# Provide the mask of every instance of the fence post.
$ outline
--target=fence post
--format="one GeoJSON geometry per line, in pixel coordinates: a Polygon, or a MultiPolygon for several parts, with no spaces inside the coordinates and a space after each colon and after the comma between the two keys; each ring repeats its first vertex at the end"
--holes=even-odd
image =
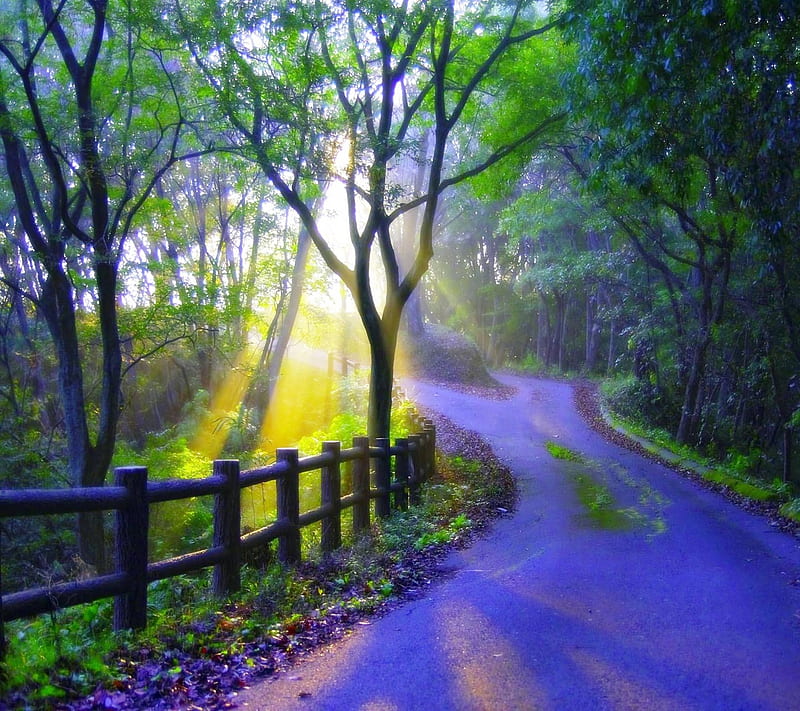
{"type": "MultiPolygon", "coordinates": [[[[2,611],[2,579],[0,575],[0,661],[4,660],[7,651],[5,633],[5,629],[2,611]]],[[[2,565],[0,565],[0,570],[2,569],[2,565]]],[[[3,548],[0,545],[0,550],[3,548]]]]}
{"type": "Polygon", "coordinates": [[[425,478],[429,479],[435,475],[436,463],[436,431],[435,426],[432,421],[426,420],[422,431],[427,435],[426,450],[427,458],[425,469],[425,478]]]}
{"type": "Polygon", "coordinates": [[[375,486],[378,492],[375,501],[375,515],[379,518],[387,518],[391,515],[390,503],[391,465],[390,440],[386,438],[376,438],[376,446],[381,450],[381,454],[377,459],[374,471],[375,486]]]}
{"type": "Polygon", "coordinates": [[[238,460],[216,460],[213,464],[213,475],[225,477],[224,489],[215,496],[213,542],[213,547],[223,547],[226,552],[225,559],[214,567],[212,582],[213,593],[218,596],[223,596],[238,592],[241,586],[241,553],[240,540],[241,530],[240,465],[238,460]]]}
{"type": "Polygon", "coordinates": [[[115,630],[130,629],[142,629],[146,626],[147,604],[147,576],[149,508],[147,498],[147,467],[120,467],[115,470],[115,485],[127,488],[127,504],[116,512],[116,558],[117,572],[125,574],[128,581],[127,593],[115,597],[113,626],[115,630]]]}
{"type": "Polygon", "coordinates": [[[369,529],[370,523],[369,500],[370,468],[369,445],[369,438],[363,437],[353,437],[353,447],[361,450],[359,457],[353,461],[352,476],[353,491],[360,499],[353,505],[353,529],[354,533],[369,529]]]}
{"type": "Polygon", "coordinates": [[[279,448],[277,452],[277,462],[284,461],[289,465],[287,471],[276,480],[277,490],[277,516],[279,521],[284,521],[290,525],[290,530],[279,537],[278,548],[278,558],[282,563],[291,564],[299,562],[301,557],[301,544],[299,524],[299,487],[298,450],[293,448],[279,448]]]}
{"type": "Polygon", "coordinates": [[[395,457],[395,468],[394,477],[395,481],[401,483],[402,487],[395,492],[394,503],[396,509],[404,511],[408,509],[408,485],[410,464],[409,459],[409,442],[407,438],[397,438],[395,442],[396,447],[400,450],[395,457]]]}
{"type": "Polygon", "coordinates": [[[409,488],[410,502],[413,505],[419,505],[421,500],[420,495],[420,486],[422,473],[421,468],[422,454],[421,450],[422,446],[422,436],[418,434],[413,434],[408,437],[410,448],[411,471],[409,488]]]}
{"type": "Polygon", "coordinates": [[[320,484],[321,488],[321,506],[331,505],[332,509],[330,515],[321,520],[321,548],[324,552],[335,550],[341,546],[341,472],[340,461],[341,443],[337,441],[327,441],[322,444],[322,453],[331,453],[334,457],[334,462],[321,468],[320,484]]]}

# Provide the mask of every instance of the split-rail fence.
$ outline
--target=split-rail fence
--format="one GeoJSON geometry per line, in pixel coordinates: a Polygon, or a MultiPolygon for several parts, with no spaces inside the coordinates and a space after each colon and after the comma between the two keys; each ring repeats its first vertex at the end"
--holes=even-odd
{"type": "Polygon", "coordinates": [[[378,439],[371,445],[368,437],[355,437],[351,448],[344,449],[339,441],[324,442],[321,454],[300,458],[297,449],[278,449],[275,464],[240,472],[238,460],[215,460],[212,475],[204,479],[148,481],[146,467],[123,467],[115,469],[113,486],[50,490],[0,490],[0,518],[114,510],[115,572],[85,580],[56,583],[50,586],[11,593],[0,597],[0,655],[5,649],[4,622],[114,596],[114,629],[137,629],[146,626],[147,590],[151,582],[213,567],[212,591],[222,597],[240,589],[240,572],[244,554],[277,539],[277,557],[286,565],[301,561],[301,529],[320,522],[322,551],[336,550],[342,543],[342,512],[352,507],[352,528],[356,533],[370,529],[370,504],[374,501],[374,516],[388,518],[393,507],[402,511],[418,501],[420,484],[432,474],[435,464],[435,427],[428,421],[423,421],[420,433],[397,439],[393,447],[388,439],[378,439]],[[156,562],[148,562],[148,528],[150,504],[214,495],[213,533],[212,548],[156,562]],[[276,486],[276,519],[260,529],[243,534],[241,528],[241,490],[273,481],[276,486]],[[299,474],[319,470],[320,506],[301,513],[299,474]],[[342,494],[342,465],[348,468],[352,491],[342,494]]]}

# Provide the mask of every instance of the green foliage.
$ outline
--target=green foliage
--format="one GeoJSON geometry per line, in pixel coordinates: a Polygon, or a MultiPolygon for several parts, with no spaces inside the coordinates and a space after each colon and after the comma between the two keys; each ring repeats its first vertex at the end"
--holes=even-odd
{"type": "Polygon", "coordinates": [[[534,353],[528,352],[522,360],[513,364],[513,367],[520,370],[531,373],[538,373],[544,371],[544,366],[534,353]]]}
{"type": "MultiPolygon", "coordinates": [[[[510,135],[519,135],[523,129],[541,125],[562,112],[566,101],[562,79],[564,72],[577,59],[574,48],[566,44],[558,34],[550,32],[542,34],[534,40],[514,49],[500,65],[491,82],[491,89],[494,99],[483,111],[479,125],[485,126],[481,143],[490,147],[498,147],[504,144],[510,135]]],[[[546,140],[557,140],[562,127],[560,120],[521,150],[515,152],[512,157],[498,164],[471,181],[476,194],[485,201],[501,199],[514,192],[518,186],[519,176],[546,140]]]]}
{"type": "MultiPolygon", "coordinates": [[[[212,528],[212,501],[207,497],[202,498],[159,503],[151,507],[150,520],[150,554],[153,561],[206,548],[210,545],[212,528]]],[[[187,441],[173,429],[147,436],[147,444],[143,450],[135,449],[123,442],[119,443],[115,453],[113,466],[144,466],[148,468],[148,477],[152,480],[179,479],[199,479],[211,476],[213,469],[212,462],[189,447],[187,441]]]]}
{"type": "Polygon", "coordinates": [[[172,429],[149,435],[143,449],[134,448],[123,441],[117,446],[112,466],[144,466],[148,468],[148,475],[152,480],[175,479],[196,479],[211,476],[212,462],[190,448],[186,439],[178,434],[175,430],[172,429]]]}
{"type": "Polygon", "coordinates": [[[602,388],[604,397],[610,409],[623,418],[642,423],[646,423],[648,427],[674,427],[677,423],[677,412],[678,404],[673,401],[668,393],[658,383],[629,376],[604,380],[602,388]]]}
{"type": "MultiPolygon", "coordinates": [[[[793,125],[797,104],[795,81],[800,66],[796,32],[798,9],[781,3],[715,2],[666,4],[648,0],[572,0],[565,4],[565,32],[579,55],[568,82],[574,125],[586,138],[570,158],[585,179],[586,194],[609,215],[605,225],[627,236],[646,268],[646,304],[636,319],[631,298],[622,302],[637,386],[621,393],[620,410],[679,433],[680,438],[719,453],[736,448],[766,450],[760,465],[777,471],[779,456],[772,433],[786,425],[797,406],[797,389],[790,383],[800,358],[797,322],[797,266],[800,255],[796,246],[798,181],[795,168],[800,147],[793,125]]],[[[539,207],[540,219],[546,219],[546,207],[539,207]]]]}
{"type": "Polygon", "coordinates": [[[346,413],[342,413],[335,416],[331,422],[329,427],[323,430],[318,430],[311,435],[302,438],[297,445],[303,455],[319,454],[322,443],[330,440],[342,442],[342,447],[348,447],[355,436],[363,436],[366,431],[366,417],[346,413]]]}
{"type": "Polygon", "coordinates": [[[743,478],[741,474],[727,469],[723,467],[711,469],[703,472],[703,477],[707,480],[724,486],[747,498],[759,501],[772,501],[777,500],[779,495],[776,491],[769,487],[768,483],[762,482],[748,477],[747,479],[743,478]]]}
{"type": "Polygon", "coordinates": [[[782,505],[779,512],[784,516],[796,522],[800,523],[800,498],[794,498],[782,505]]]}
{"type": "Polygon", "coordinates": [[[676,443],[670,432],[643,423],[640,415],[634,419],[618,415],[616,411],[614,398],[609,396],[617,391],[620,383],[616,382],[604,383],[602,390],[608,398],[607,403],[615,412],[611,415],[612,423],[623,430],[653,444],[649,447],[657,454],[661,454],[665,451],[677,455],[676,462],[691,469],[695,469],[707,480],[726,487],[747,498],[757,501],[781,501],[786,502],[791,499],[793,488],[791,484],[776,478],[771,481],[758,474],[762,467],[765,455],[759,449],[751,449],[747,452],[729,451],[722,461],[716,460],[705,453],[689,446],[676,443]]]}
{"type": "Polygon", "coordinates": [[[442,545],[450,543],[454,540],[463,532],[469,529],[472,525],[472,521],[463,514],[459,514],[449,522],[447,526],[432,532],[423,534],[414,542],[414,546],[418,551],[433,545],[442,545]]]}
{"type": "Polygon", "coordinates": [[[789,423],[787,424],[793,429],[800,429],[800,407],[798,407],[793,413],[789,423]]]}
{"type": "MultiPolygon", "coordinates": [[[[297,445],[301,453],[306,456],[320,453],[323,441],[341,441],[343,447],[349,447],[354,437],[366,435],[367,429],[367,421],[363,406],[365,399],[365,390],[362,379],[346,378],[339,387],[339,393],[345,408],[352,407],[361,414],[355,414],[350,410],[335,415],[328,427],[316,431],[300,439],[297,445]],[[354,389],[357,394],[353,394],[354,389]]],[[[416,407],[410,400],[402,399],[393,404],[390,437],[392,441],[412,433],[410,429],[412,420],[416,415],[416,407]]]]}
{"type": "Polygon", "coordinates": [[[550,454],[555,458],[567,461],[578,462],[583,461],[583,457],[578,453],[564,446],[551,441],[545,442],[545,447],[550,454]]]}
{"type": "Polygon", "coordinates": [[[8,652],[3,664],[4,676],[0,690],[26,689],[28,701],[34,706],[48,708],[54,703],[69,696],[89,694],[100,683],[108,683],[119,676],[107,656],[115,650],[117,642],[111,632],[112,601],[106,600],[60,611],[30,620],[21,620],[6,624],[6,633],[9,643],[8,652]]]}

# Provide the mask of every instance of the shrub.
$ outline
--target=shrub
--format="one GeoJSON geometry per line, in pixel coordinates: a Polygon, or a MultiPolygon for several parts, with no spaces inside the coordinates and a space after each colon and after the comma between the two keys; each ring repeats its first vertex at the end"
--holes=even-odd
{"type": "Polygon", "coordinates": [[[670,429],[677,423],[679,415],[679,406],[671,400],[667,392],[656,384],[651,382],[630,377],[606,382],[603,387],[605,398],[611,408],[620,415],[638,421],[670,429]]]}

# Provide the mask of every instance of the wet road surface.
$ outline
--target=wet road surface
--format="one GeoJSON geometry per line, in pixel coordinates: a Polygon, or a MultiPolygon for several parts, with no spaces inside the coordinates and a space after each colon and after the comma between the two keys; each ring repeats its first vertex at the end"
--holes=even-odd
{"type": "Polygon", "coordinates": [[[540,709],[544,710],[637,709],[800,710],[800,541],[669,470],[606,441],[589,428],[574,408],[569,383],[500,375],[501,381],[518,388],[512,400],[494,401],[420,382],[407,387],[411,398],[442,413],[461,426],[480,432],[519,479],[521,495],[517,511],[468,549],[453,552],[444,564],[453,572],[423,599],[411,601],[295,667],[240,694],[241,708],[382,711],[540,709]],[[553,457],[544,444],[557,444],[580,456],[576,462],[553,457]]]}

